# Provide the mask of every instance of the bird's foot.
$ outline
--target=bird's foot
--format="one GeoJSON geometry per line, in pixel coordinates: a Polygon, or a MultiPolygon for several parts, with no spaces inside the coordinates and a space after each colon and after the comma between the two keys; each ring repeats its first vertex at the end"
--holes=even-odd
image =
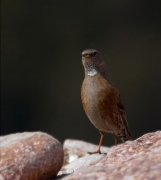
{"type": "Polygon", "coordinates": [[[96,153],[101,154],[107,155],[107,153],[103,153],[99,150],[98,150],[94,152],[89,152],[87,153],[91,155],[94,154],[98,154],[96,153]]]}

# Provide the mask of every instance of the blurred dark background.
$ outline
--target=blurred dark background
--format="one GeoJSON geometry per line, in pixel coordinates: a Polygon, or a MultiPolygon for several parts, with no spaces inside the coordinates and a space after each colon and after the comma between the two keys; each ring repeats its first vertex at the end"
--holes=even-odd
{"type": "MultiPolygon", "coordinates": [[[[84,70],[81,61],[81,52],[88,48],[98,49],[103,55],[112,77],[121,95],[127,113],[129,125],[134,139],[146,133],[161,129],[161,5],[160,1],[142,0],[135,0],[131,1],[127,0],[96,0],[80,1],[70,0],[66,1],[58,0],[41,1],[36,0],[32,1],[26,0],[22,1],[14,0],[2,0],[1,3],[1,135],[26,131],[42,131],[51,134],[57,138],[62,142],[67,138],[79,139],[94,143],[98,143],[99,139],[99,133],[90,122],[87,118],[83,110],[80,97],[80,92],[81,86],[84,76],[84,70]]],[[[113,145],[113,136],[109,134],[105,136],[104,145],[113,145]]]]}

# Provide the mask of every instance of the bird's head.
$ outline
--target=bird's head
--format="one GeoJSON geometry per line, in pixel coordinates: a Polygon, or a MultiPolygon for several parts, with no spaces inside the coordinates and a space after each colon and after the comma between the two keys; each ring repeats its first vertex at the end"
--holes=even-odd
{"type": "Polygon", "coordinates": [[[82,53],[82,62],[85,69],[85,72],[89,75],[94,76],[98,71],[100,67],[100,66],[104,65],[104,61],[102,56],[100,52],[96,50],[92,49],[86,49],[88,50],[84,50],[82,53]]]}

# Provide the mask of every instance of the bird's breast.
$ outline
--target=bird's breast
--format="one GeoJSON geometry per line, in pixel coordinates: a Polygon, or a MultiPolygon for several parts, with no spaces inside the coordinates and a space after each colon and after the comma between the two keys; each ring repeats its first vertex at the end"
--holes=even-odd
{"type": "Polygon", "coordinates": [[[111,108],[115,109],[115,107],[112,107],[113,101],[116,101],[113,89],[113,86],[112,86],[103,78],[99,75],[97,75],[93,77],[85,77],[85,78],[82,85],[81,95],[83,107],[87,115],[90,120],[98,129],[105,128],[107,129],[107,125],[111,118],[109,117],[112,116],[111,111],[112,113],[111,108]]]}
{"type": "Polygon", "coordinates": [[[97,74],[96,75],[92,77],[88,76],[86,76],[83,82],[81,91],[82,101],[85,102],[83,101],[94,104],[96,103],[97,104],[96,102],[102,101],[111,94],[111,93],[113,86],[112,86],[108,83],[106,79],[104,79],[101,75],[97,74]]]}

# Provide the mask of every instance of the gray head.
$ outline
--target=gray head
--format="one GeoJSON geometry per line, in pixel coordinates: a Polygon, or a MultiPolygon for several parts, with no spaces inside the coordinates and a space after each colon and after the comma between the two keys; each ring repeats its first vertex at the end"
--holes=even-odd
{"type": "Polygon", "coordinates": [[[85,69],[85,73],[89,74],[88,75],[92,74],[94,75],[98,72],[102,65],[103,67],[104,65],[104,61],[102,56],[100,52],[96,50],[92,49],[88,49],[82,52],[82,62],[85,69]]]}
{"type": "Polygon", "coordinates": [[[113,84],[111,80],[109,72],[107,68],[103,59],[103,57],[99,51],[92,49],[87,49],[82,52],[82,61],[85,71],[85,75],[92,77],[96,75],[98,73],[110,83],[113,84]]]}

